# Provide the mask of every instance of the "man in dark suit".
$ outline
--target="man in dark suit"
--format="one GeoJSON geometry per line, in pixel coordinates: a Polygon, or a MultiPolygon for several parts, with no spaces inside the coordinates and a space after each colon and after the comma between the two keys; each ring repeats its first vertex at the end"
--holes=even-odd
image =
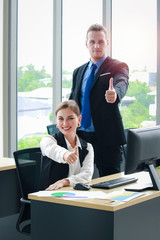
{"type": "Polygon", "coordinates": [[[107,55],[108,40],[107,39],[107,32],[105,28],[98,24],[94,24],[88,29],[86,37],[86,47],[88,48],[90,56],[90,61],[87,63],[74,70],[73,77],[73,81],[70,99],[74,99],[78,104],[81,110],[82,120],[81,124],[83,123],[83,119],[87,122],[89,118],[89,125],[82,124],[77,134],[86,141],[91,143],[93,145],[95,154],[95,162],[101,176],[103,176],[120,172],[120,166],[122,159],[122,153],[121,146],[126,143],[121,115],[119,109],[118,104],[126,93],[128,86],[129,70],[127,64],[121,62],[108,56],[107,55]],[[86,98],[84,98],[87,87],[87,81],[92,73],[91,67],[95,64],[94,76],[88,98],[90,108],[85,112],[84,108],[88,105],[86,98]]]}

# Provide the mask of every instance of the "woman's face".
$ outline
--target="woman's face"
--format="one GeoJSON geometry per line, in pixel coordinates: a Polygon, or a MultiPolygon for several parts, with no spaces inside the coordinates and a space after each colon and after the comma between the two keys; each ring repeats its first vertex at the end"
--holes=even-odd
{"type": "Polygon", "coordinates": [[[57,126],[62,133],[67,136],[67,135],[72,134],[76,134],[76,130],[81,120],[81,116],[77,116],[70,108],[64,108],[66,109],[61,109],[57,114],[56,118],[57,124],[57,126]]]}

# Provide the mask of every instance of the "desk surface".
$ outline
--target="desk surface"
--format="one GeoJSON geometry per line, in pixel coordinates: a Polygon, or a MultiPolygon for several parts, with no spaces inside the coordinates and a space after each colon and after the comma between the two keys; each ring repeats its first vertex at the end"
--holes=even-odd
{"type": "Polygon", "coordinates": [[[0,171],[6,170],[15,169],[16,167],[15,163],[14,158],[6,158],[2,157],[4,158],[0,158],[0,171]]]}
{"type": "MultiPolygon", "coordinates": [[[[151,199],[158,197],[160,197],[160,191],[144,191],[145,194],[139,197],[127,202],[113,202],[109,200],[95,199],[85,199],[67,200],[59,198],[49,197],[40,197],[36,195],[36,193],[29,194],[29,199],[34,200],[48,202],[62,204],[73,206],[83,207],[88,208],[97,209],[107,211],[114,211],[122,209],[151,199]]],[[[104,181],[120,177],[124,175],[123,173],[120,173],[96,179],[94,179],[88,184],[98,183],[96,182],[104,181]]],[[[146,181],[150,181],[149,174],[146,172],[140,172],[142,173],[132,174],[132,176],[138,177],[138,181],[136,184],[138,184],[141,182],[146,181]]],[[[110,192],[123,190],[126,186],[124,187],[125,186],[121,187],[115,188],[111,190],[103,190],[99,189],[100,190],[106,193],[110,193],[110,192]]],[[[61,191],[73,191],[73,187],[65,187],[61,189],[59,190],[61,191]]],[[[128,184],[127,187],[131,186],[135,185],[135,183],[131,183],[133,184],[128,184]]],[[[89,191],[97,191],[98,189],[92,189],[89,191]]]]}

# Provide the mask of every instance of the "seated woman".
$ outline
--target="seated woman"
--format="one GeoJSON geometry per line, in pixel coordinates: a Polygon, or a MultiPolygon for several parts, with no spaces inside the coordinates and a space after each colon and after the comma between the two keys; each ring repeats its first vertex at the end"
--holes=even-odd
{"type": "Polygon", "coordinates": [[[87,143],[76,135],[77,127],[81,126],[80,125],[81,119],[80,111],[78,106],[75,101],[69,100],[60,103],[57,107],[55,114],[56,116],[57,126],[60,132],[53,135],[47,135],[43,137],[40,143],[40,147],[43,155],[42,166],[41,189],[51,190],[55,190],[61,188],[65,186],[73,186],[79,182],[84,183],[88,183],[91,179],[93,174],[94,158],[93,146],[89,143],[87,143]]]}

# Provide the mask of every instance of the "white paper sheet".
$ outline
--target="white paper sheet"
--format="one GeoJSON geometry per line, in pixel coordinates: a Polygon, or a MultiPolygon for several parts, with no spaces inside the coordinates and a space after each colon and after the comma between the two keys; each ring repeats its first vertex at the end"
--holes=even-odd
{"type": "Polygon", "coordinates": [[[40,197],[59,197],[65,199],[82,199],[91,198],[106,199],[108,194],[105,193],[101,191],[89,191],[91,192],[87,191],[40,191],[34,194],[40,197]]]}

